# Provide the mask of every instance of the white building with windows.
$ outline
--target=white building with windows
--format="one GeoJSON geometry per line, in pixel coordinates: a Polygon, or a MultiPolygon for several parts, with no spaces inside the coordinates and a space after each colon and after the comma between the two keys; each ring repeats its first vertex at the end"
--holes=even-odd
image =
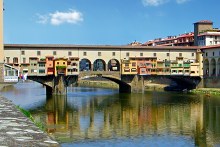
{"type": "Polygon", "coordinates": [[[220,75],[220,43],[219,45],[211,46],[202,47],[203,55],[203,73],[204,71],[203,75],[206,77],[219,77],[220,75]]]}
{"type": "Polygon", "coordinates": [[[209,46],[216,45],[220,44],[220,30],[215,30],[217,31],[209,31],[202,33],[198,35],[198,46],[209,46]]]}

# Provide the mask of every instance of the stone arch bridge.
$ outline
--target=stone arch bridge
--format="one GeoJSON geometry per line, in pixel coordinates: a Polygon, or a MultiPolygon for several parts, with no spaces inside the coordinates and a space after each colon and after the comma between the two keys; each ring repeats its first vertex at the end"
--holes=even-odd
{"type": "Polygon", "coordinates": [[[66,88],[72,84],[77,83],[78,79],[79,80],[87,79],[95,77],[107,79],[116,83],[119,85],[119,92],[122,93],[143,93],[144,91],[145,86],[144,84],[144,80],[152,78],[160,78],[158,77],[170,79],[176,83],[177,85],[181,85],[184,89],[188,89],[188,90],[196,88],[196,86],[200,83],[201,79],[200,77],[179,76],[167,76],[139,75],[121,75],[120,72],[112,71],[85,71],[79,73],[81,74],[77,75],[73,75],[67,76],[61,74],[56,77],[54,75],[48,76],[28,76],[28,79],[35,81],[39,83],[40,83],[46,87],[46,93],[48,94],[65,95],[67,91],[66,92],[66,88]]]}

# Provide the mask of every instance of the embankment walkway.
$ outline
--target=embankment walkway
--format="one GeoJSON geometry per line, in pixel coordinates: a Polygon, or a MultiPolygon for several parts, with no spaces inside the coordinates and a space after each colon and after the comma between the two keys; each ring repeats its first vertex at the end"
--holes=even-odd
{"type": "Polygon", "coordinates": [[[41,147],[56,147],[60,145],[57,142],[52,140],[47,134],[42,131],[32,122],[20,112],[12,102],[5,98],[1,96],[0,97],[0,146],[13,147],[17,146],[21,147],[25,146],[26,147],[32,146],[41,147]]]}

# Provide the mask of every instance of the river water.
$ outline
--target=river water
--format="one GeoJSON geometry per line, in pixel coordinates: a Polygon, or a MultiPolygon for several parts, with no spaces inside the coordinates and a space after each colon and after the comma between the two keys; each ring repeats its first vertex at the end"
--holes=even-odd
{"type": "Polygon", "coordinates": [[[0,94],[11,100],[16,104],[30,111],[36,120],[42,123],[46,127],[46,131],[58,141],[63,147],[76,146],[118,146],[122,147],[143,146],[161,147],[166,146],[184,147],[197,146],[220,146],[220,96],[209,96],[192,94],[174,93],[153,91],[142,94],[119,94],[117,90],[96,88],[68,87],[68,92],[67,96],[46,96],[45,88],[40,84],[33,82],[27,82],[23,83],[19,83],[13,86],[7,87],[2,90],[0,94]]]}

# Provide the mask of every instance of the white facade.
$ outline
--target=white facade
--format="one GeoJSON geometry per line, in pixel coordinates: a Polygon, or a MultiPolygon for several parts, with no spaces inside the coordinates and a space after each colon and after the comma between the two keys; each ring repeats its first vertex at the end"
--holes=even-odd
{"type": "Polygon", "coordinates": [[[205,32],[207,33],[203,33],[198,36],[198,46],[207,46],[216,45],[220,44],[220,32],[205,32]]]}
{"type": "Polygon", "coordinates": [[[100,59],[104,60],[107,65],[111,59],[115,59],[121,62],[121,60],[130,57],[157,57],[158,60],[174,60],[178,57],[183,57],[190,60],[196,60],[197,47],[160,47],[138,46],[77,46],[71,45],[73,46],[63,45],[64,46],[58,45],[47,45],[49,46],[43,45],[5,45],[4,56],[6,64],[13,64],[17,60],[18,64],[24,63],[29,63],[29,57],[45,58],[45,56],[54,56],[55,58],[62,57],[66,58],[73,57],[78,57],[79,60],[86,59],[90,60],[92,65],[95,61],[95,60],[100,59]]]}
{"type": "Polygon", "coordinates": [[[218,46],[206,47],[205,47],[201,50],[203,50],[203,66],[204,76],[211,77],[216,77],[220,76],[220,45],[216,45],[218,46]]]}

